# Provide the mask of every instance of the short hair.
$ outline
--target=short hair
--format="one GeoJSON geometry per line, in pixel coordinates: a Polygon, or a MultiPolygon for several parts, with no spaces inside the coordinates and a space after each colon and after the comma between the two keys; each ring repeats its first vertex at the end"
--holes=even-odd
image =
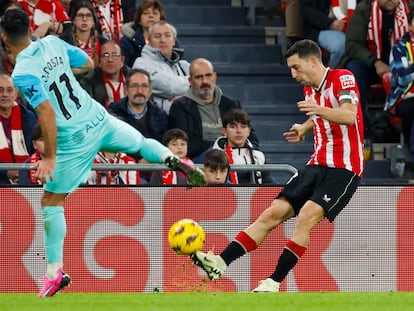
{"type": "Polygon", "coordinates": [[[148,31],[148,37],[150,37],[152,36],[153,28],[155,25],[168,25],[170,27],[173,34],[174,38],[177,38],[177,31],[175,27],[171,24],[164,20],[161,20],[151,25],[148,31]]]}
{"type": "Polygon", "coordinates": [[[316,56],[319,60],[322,60],[322,53],[320,48],[317,43],[309,39],[303,39],[305,40],[300,40],[296,42],[287,50],[286,54],[286,58],[288,58],[298,53],[298,57],[302,59],[308,58],[312,56],[316,56]]]}
{"type": "Polygon", "coordinates": [[[6,11],[0,20],[0,24],[4,32],[11,41],[20,41],[21,39],[29,37],[30,33],[30,24],[29,17],[25,11],[21,9],[12,9],[6,11]]]}
{"type": "Polygon", "coordinates": [[[126,80],[125,81],[127,86],[129,86],[130,82],[132,76],[138,73],[140,73],[146,76],[147,76],[150,86],[151,84],[151,79],[150,75],[146,70],[142,69],[132,69],[127,73],[126,78],[126,80]]]}
{"type": "Polygon", "coordinates": [[[37,140],[43,137],[42,132],[42,131],[41,127],[39,123],[36,123],[33,128],[32,131],[32,140],[37,140]]]}
{"type": "Polygon", "coordinates": [[[180,139],[186,141],[188,144],[189,140],[187,133],[183,130],[178,128],[173,128],[168,130],[167,130],[164,134],[162,138],[162,142],[164,145],[168,145],[172,140],[175,140],[180,139]]]}
{"type": "Polygon", "coordinates": [[[214,170],[221,169],[229,169],[230,167],[230,163],[229,159],[227,155],[223,150],[217,149],[211,149],[205,153],[203,164],[205,168],[209,168],[214,170]]]}
{"type": "Polygon", "coordinates": [[[246,125],[250,128],[250,116],[244,110],[236,108],[235,108],[226,112],[223,116],[222,122],[223,124],[223,128],[226,128],[228,124],[235,123],[240,123],[246,125]]]}
{"type": "Polygon", "coordinates": [[[133,19],[134,25],[134,27],[135,31],[140,23],[141,16],[145,10],[150,9],[148,8],[153,8],[159,11],[160,13],[160,20],[165,20],[167,19],[165,11],[162,4],[159,0],[143,0],[136,8],[133,19]]]}
{"type": "Polygon", "coordinates": [[[102,47],[109,44],[112,44],[119,47],[119,49],[122,56],[123,54],[123,53],[120,43],[116,41],[111,39],[112,40],[105,40],[101,45],[101,49],[102,51],[102,47]]]}

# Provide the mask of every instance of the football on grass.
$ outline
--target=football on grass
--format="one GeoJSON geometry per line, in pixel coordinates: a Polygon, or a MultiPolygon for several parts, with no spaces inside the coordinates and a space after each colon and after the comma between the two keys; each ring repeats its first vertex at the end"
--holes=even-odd
{"type": "Polygon", "coordinates": [[[170,246],[177,254],[184,255],[190,255],[202,249],[204,245],[205,239],[205,234],[203,229],[198,223],[193,220],[189,219],[183,219],[174,223],[170,228],[168,236],[168,241],[170,246]]]}

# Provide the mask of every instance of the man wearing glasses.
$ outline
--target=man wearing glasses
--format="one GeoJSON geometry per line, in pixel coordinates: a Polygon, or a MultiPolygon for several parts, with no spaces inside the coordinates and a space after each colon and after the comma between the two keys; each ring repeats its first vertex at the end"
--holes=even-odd
{"type": "MultiPolygon", "coordinates": [[[[151,100],[152,89],[150,76],[146,71],[139,69],[132,69],[128,74],[126,78],[126,91],[127,95],[120,100],[116,102],[111,103],[109,107],[109,112],[136,128],[144,136],[148,138],[152,138],[158,141],[162,142],[162,136],[168,129],[168,115],[151,100]]],[[[139,163],[147,163],[138,152],[137,154],[128,154],[131,156],[139,163]]],[[[141,184],[150,179],[150,173],[146,174],[148,172],[141,172],[141,184]]]]}
{"type": "Polygon", "coordinates": [[[108,109],[110,103],[117,101],[124,97],[126,94],[126,88],[125,77],[130,69],[130,68],[124,65],[124,60],[119,43],[112,41],[106,41],[101,47],[98,66],[81,80],[82,87],[96,100],[108,109]]]}

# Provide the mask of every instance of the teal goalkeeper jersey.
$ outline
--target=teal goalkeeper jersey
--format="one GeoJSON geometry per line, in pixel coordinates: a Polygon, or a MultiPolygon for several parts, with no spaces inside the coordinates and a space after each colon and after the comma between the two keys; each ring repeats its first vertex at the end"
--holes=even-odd
{"type": "Polygon", "coordinates": [[[106,110],[92,98],[80,85],[72,72],[71,68],[81,68],[86,62],[89,56],[80,49],[54,36],[49,36],[33,42],[26,48],[18,54],[15,67],[12,74],[12,78],[19,91],[34,109],[47,100],[50,100],[56,115],[58,141],[64,141],[69,144],[68,139],[75,143],[81,143],[90,130],[98,126],[102,126],[101,122],[106,118],[106,110]]]}

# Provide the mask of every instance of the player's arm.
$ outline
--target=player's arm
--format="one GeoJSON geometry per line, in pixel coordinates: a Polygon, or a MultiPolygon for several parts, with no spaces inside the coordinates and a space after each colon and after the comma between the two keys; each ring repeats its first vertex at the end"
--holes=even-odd
{"type": "Polygon", "coordinates": [[[44,184],[48,175],[52,179],[54,169],[56,162],[56,141],[57,133],[55,112],[49,100],[48,92],[46,91],[42,82],[38,77],[28,74],[21,74],[14,72],[12,77],[15,84],[19,91],[25,98],[30,105],[36,110],[39,124],[40,123],[45,146],[45,157],[33,166],[37,169],[35,176],[44,184]]]}
{"type": "Polygon", "coordinates": [[[48,100],[37,106],[38,118],[41,128],[44,142],[45,150],[44,158],[42,156],[42,160],[37,163],[37,170],[35,176],[43,183],[47,182],[48,175],[52,181],[53,179],[53,172],[55,167],[56,161],[56,138],[57,136],[56,119],[55,113],[49,101],[48,100]]]}
{"type": "Polygon", "coordinates": [[[67,48],[70,64],[72,70],[75,75],[84,73],[94,69],[94,63],[92,59],[85,52],[79,48],[75,46],[63,41],[67,48]]]}
{"type": "Polygon", "coordinates": [[[351,102],[343,101],[338,108],[332,108],[319,106],[314,99],[307,100],[298,102],[298,106],[300,111],[305,112],[307,116],[312,116],[316,115],[328,121],[339,124],[344,125],[352,125],[356,121],[357,109],[357,105],[351,102]]]}

